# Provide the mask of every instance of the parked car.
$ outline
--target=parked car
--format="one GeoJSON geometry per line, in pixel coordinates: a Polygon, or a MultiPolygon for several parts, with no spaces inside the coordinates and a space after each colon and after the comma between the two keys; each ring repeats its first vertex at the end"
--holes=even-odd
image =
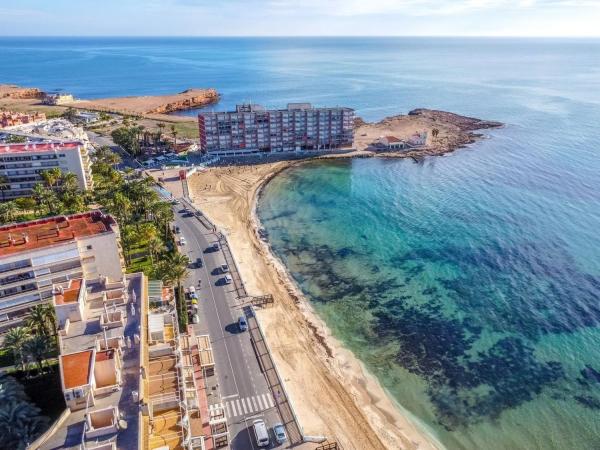
{"type": "Polygon", "coordinates": [[[227,284],[231,284],[233,280],[232,281],[232,277],[228,274],[226,274],[224,278],[224,283],[227,284]]]}
{"type": "Polygon", "coordinates": [[[174,226],[173,228],[173,232],[177,234],[181,233],[180,232],[180,227],[178,226],[174,226]]]}
{"type": "Polygon", "coordinates": [[[181,246],[185,246],[186,244],[186,240],[184,236],[181,236],[179,239],[179,245],[181,246]]]}
{"type": "Polygon", "coordinates": [[[244,317],[243,315],[239,317],[238,322],[238,326],[240,331],[247,331],[248,327],[247,321],[245,315],[244,317]]]}
{"type": "Polygon", "coordinates": [[[198,303],[198,299],[196,298],[192,298],[191,301],[192,305],[197,305],[198,303]]]}
{"type": "Polygon", "coordinates": [[[196,314],[195,313],[192,317],[192,321],[194,324],[198,324],[199,322],[199,316],[196,314]]]}
{"type": "Polygon", "coordinates": [[[199,257],[196,259],[195,266],[197,268],[202,268],[203,266],[203,262],[201,257],[199,257]]]}
{"type": "Polygon", "coordinates": [[[277,442],[277,443],[282,444],[286,442],[287,440],[286,432],[285,431],[285,427],[280,423],[273,426],[273,433],[277,442]]]}
{"type": "Polygon", "coordinates": [[[190,294],[194,293],[195,295],[196,291],[195,286],[191,285],[188,289],[190,294]]]}
{"type": "Polygon", "coordinates": [[[221,265],[220,266],[220,272],[224,274],[229,272],[229,268],[227,264],[223,264],[221,265]]]}
{"type": "Polygon", "coordinates": [[[219,251],[220,247],[219,243],[217,242],[215,242],[211,247],[212,250],[215,251],[219,251]]]}
{"type": "Polygon", "coordinates": [[[253,421],[253,429],[256,442],[259,447],[265,447],[269,445],[270,441],[268,431],[264,421],[259,419],[253,421]]]}

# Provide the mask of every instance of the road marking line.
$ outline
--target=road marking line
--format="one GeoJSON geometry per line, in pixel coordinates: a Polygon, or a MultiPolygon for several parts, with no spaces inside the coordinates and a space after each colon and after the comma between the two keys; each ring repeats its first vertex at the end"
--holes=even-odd
{"type": "Polygon", "coordinates": [[[240,401],[240,399],[238,399],[234,402],[236,402],[237,410],[239,411],[238,415],[241,415],[242,413],[242,407],[240,401]]]}
{"type": "Polygon", "coordinates": [[[274,401],[272,395],[267,394],[268,404],[269,402],[269,407],[274,407],[274,401]]]}
{"type": "Polygon", "coordinates": [[[245,398],[244,401],[244,406],[246,410],[246,404],[247,406],[248,412],[245,411],[245,414],[254,412],[253,411],[252,406],[249,398],[245,398]]]}
{"type": "Polygon", "coordinates": [[[225,405],[226,416],[229,417],[233,417],[230,410],[230,406],[229,402],[226,402],[225,405]]]}
{"type": "Polygon", "coordinates": [[[257,402],[254,396],[252,398],[252,402],[255,410],[257,411],[261,409],[263,409],[259,406],[257,406],[257,402]]]}
{"type": "Polygon", "coordinates": [[[267,409],[269,407],[268,404],[267,399],[264,393],[260,397],[261,400],[263,404],[264,404],[263,409],[267,409]]]}
{"type": "Polygon", "coordinates": [[[229,395],[221,398],[221,400],[225,400],[230,398],[234,398],[239,396],[239,394],[232,394],[234,395],[229,395]]]}
{"type": "MultiPolygon", "coordinates": [[[[203,268],[208,280],[208,285],[211,295],[212,300],[215,308],[215,312],[219,325],[221,332],[221,338],[225,339],[224,328],[219,314],[214,292],[212,286],[211,279],[210,275],[208,271],[207,264],[203,264],[203,268]]],[[[239,394],[239,388],[237,383],[226,340],[224,340],[223,345],[224,345],[228,361],[231,369],[230,373],[233,379],[234,385],[239,394]]],[[[194,231],[199,232],[200,235],[204,237],[200,230],[196,229],[192,226],[192,231],[191,235],[193,240],[195,241],[199,251],[201,255],[203,250],[201,245],[194,232],[194,231]]],[[[184,228],[188,225],[186,221],[182,221],[184,228]]]]}

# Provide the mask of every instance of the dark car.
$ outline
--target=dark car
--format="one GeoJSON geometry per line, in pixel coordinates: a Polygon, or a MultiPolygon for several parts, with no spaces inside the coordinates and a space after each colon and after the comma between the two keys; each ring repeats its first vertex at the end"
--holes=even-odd
{"type": "Polygon", "coordinates": [[[202,258],[198,257],[195,262],[195,267],[197,268],[201,268],[203,267],[203,263],[202,258]]]}

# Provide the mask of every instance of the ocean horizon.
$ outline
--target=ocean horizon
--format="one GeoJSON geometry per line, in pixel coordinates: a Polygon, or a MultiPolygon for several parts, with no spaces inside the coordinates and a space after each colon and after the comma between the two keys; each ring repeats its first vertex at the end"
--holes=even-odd
{"type": "Polygon", "coordinates": [[[449,449],[600,449],[600,159],[597,152],[600,117],[600,39],[524,38],[145,38],[0,38],[3,65],[0,82],[65,91],[81,98],[163,94],[210,86],[222,93],[221,101],[210,109],[227,110],[248,101],[279,108],[290,102],[311,102],[320,106],[353,106],[357,115],[371,122],[423,106],[505,123],[504,128],[484,131],[485,139],[451,154],[421,161],[368,159],[308,163],[282,172],[265,187],[257,209],[272,248],[335,336],[354,352],[399,404],[420,420],[449,449]]]}

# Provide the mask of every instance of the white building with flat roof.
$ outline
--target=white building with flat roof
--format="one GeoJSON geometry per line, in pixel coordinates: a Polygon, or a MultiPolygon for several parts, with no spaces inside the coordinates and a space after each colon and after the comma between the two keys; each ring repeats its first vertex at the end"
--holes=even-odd
{"type": "Polygon", "coordinates": [[[10,225],[0,227],[0,332],[21,323],[32,306],[52,301],[52,285],[79,278],[90,280],[121,280],[124,274],[122,253],[119,238],[119,229],[113,218],[97,210],[69,216],[60,216],[10,225]]]}
{"type": "Polygon", "coordinates": [[[79,188],[83,190],[91,189],[93,185],[90,157],[88,151],[88,145],[77,141],[70,142],[52,142],[5,144],[0,144],[0,175],[5,179],[0,189],[0,201],[8,200],[31,195],[34,186],[43,181],[41,173],[54,168],[59,168],[63,173],[70,172],[77,176],[79,188]]]}

